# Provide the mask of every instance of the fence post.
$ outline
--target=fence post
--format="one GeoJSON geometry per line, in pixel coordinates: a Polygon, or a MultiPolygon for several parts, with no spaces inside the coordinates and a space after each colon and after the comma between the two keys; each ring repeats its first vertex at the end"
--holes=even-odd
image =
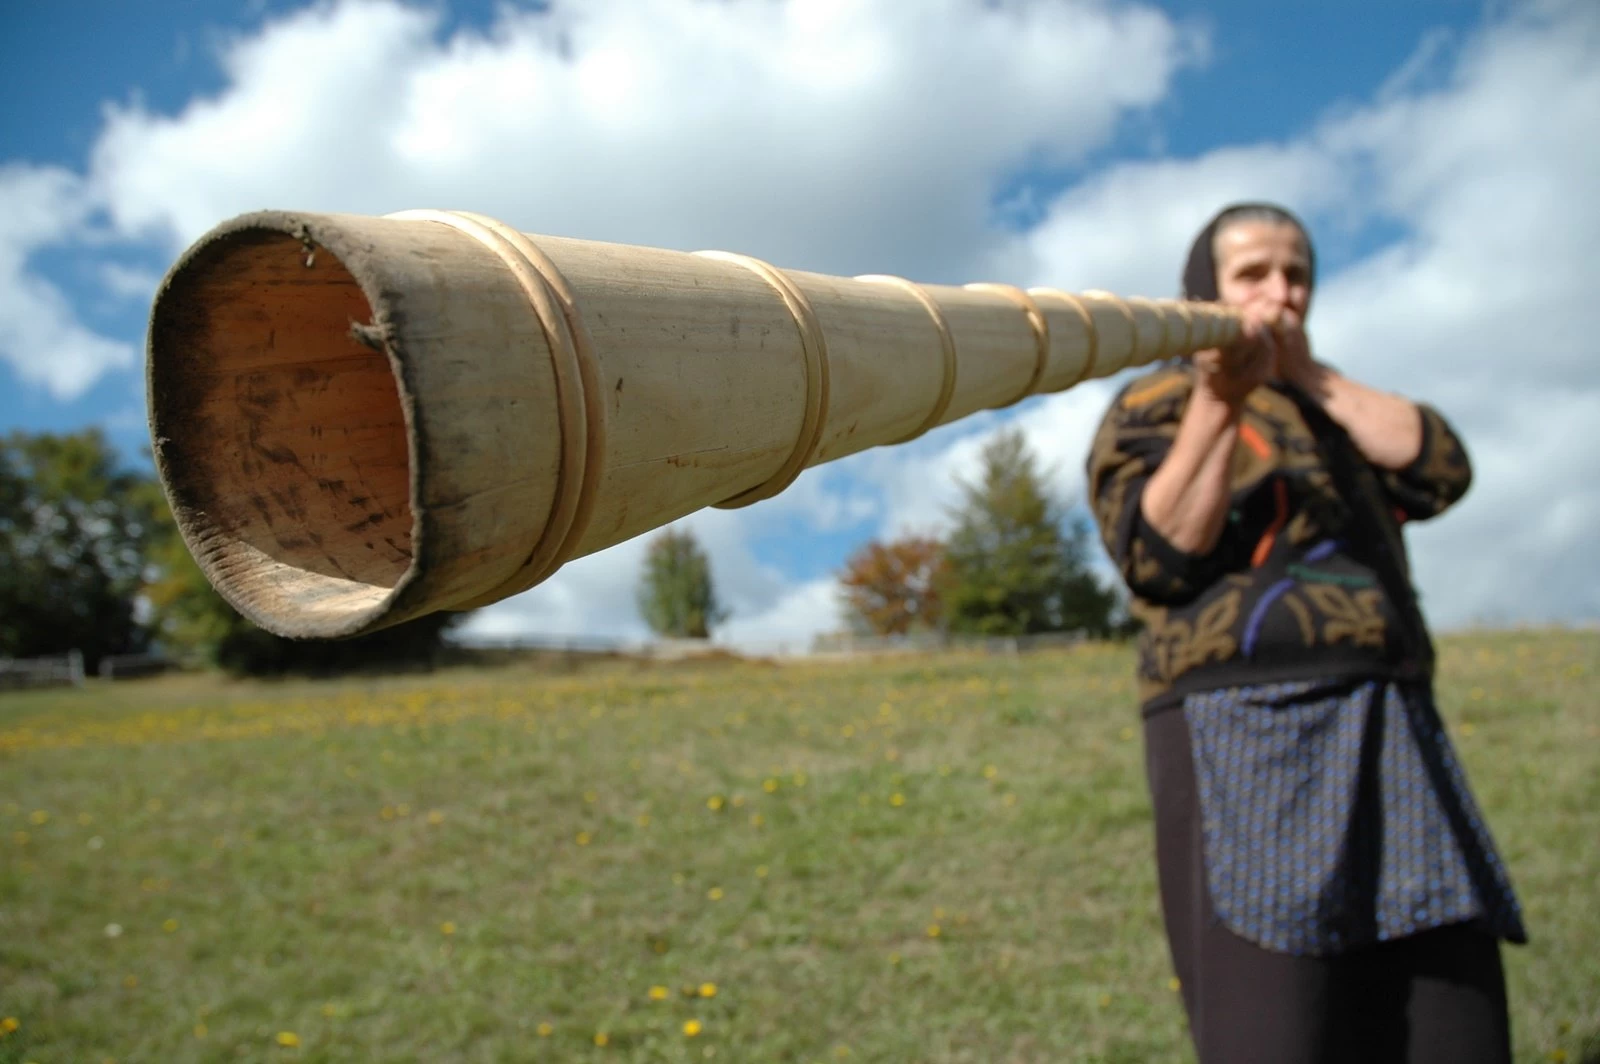
{"type": "Polygon", "coordinates": [[[69,679],[74,687],[84,687],[85,679],[83,655],[79,649],[73,648],[68,654],[69,679]]]}

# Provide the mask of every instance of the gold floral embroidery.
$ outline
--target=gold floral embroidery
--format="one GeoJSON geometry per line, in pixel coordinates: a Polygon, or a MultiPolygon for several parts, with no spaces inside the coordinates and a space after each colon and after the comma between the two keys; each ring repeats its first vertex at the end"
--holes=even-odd
{"type": "Polygon", "coordinates": [[[1295,513],[1286,528],[1285,535],[1289,543],[1296,546],[1301,546],[1320,534],[1320,530],[1308,510],[1301,510],[1295,513]]]}
{"type": "Polygon", "coordinates": [[[1143,540],[1134,540],[1130,569],[1134,581],[1141,585],[1148,585],[1160,576],[1162,570],[1159,561],[1151,555],[1143,540]]]}
{"type": "Polygon", "coordinates": [[[1168,610],[1160,607],[1147,607],[1138,611],[1146,626],[1143,641],[1145,671],[1150,679],[1168,684],[1179,675],[1210,660],[1226,660],[1236,652],[1238,644],[1232,630],[1238,618],[1243,594],[1241,589],[1235,587],[1205,607],[1192,624],[1186,619],[1172,619],[1168,610]]]}
{"type": "Polygon", "coordinates": [[[1243,597],[1242,591],[1236,588],[1220,597],[1204,609],[1197,618],[1192,636],[1181,649],[1180,672],[1213,658],[1224,660],[1233,655],[1238,647],[1231,630],[1239,615],[1239,608],[1243,597]]]}
{"type": "Polygon", "coordinates": [[[1381,612],[1382,592],[1376,588],[1358,591],[1353,595],[1340,586],[1331,584],[1311,584],[1303,586],[1305,595],[1326,619],[1323,629],[1323,640],[1331,645],[1347,638],[1358,646],[1371,646],[1381,649],[1385,644],[1385,620],[1381,612]]]}

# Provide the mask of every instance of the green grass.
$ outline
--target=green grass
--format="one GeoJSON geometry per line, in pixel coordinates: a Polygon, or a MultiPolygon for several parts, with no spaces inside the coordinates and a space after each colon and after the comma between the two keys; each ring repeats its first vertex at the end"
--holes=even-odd
{"type": "MultiPolygon", "coordinates": [[[[0,697],[0,1014],[21,1024],[0,1040],[0,1064],[105,1061],[1159,1061],[1191,1059],[1156,908],[1149,810],[1126,649],[1087,647],[1015,658],[935,657],[824,665],[601,666],[564,674],[514,667],[358,682],[238,684],[197,676],[0,697]]],[[[1600,1037],[1600,634],[1560,632],[1466,636],[1444,641],[1440,701],[1527,909],[1533,944],[1507,950],[1519,1061],[1582,1060],[1600,1037]]]]}

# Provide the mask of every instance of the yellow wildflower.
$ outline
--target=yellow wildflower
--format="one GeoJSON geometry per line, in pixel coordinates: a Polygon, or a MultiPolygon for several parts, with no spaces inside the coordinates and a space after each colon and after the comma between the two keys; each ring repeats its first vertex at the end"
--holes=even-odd
{"type": "Polygon", "coordinates": [[[21,1023],[15,1017],[7,1016],[0,1020],[0,1034],[8,1035],[20,1029],[21,1023]]]}
{"type": "Polygon", "coordinates": [[[203,1023],[195,1023],[193,1030],[193,1036],[197,1039],[204,1039],[208,1033],[207,1025],[203,1023]]]}
{"type": "Polygon", "coordinates": [[[766,878],[770,872],[766,865],[761,865],[756,867],[755,874],[757,878],[766,878]]]}
{"type": "Polygon", "coordinates": [[[706,804],[707,808],[713,811],[720,811],[724,804],[724,798],[720,795],[712,795],[707,799],[706,804]]]}
{"type": "Polygon", "coordinates": [[[163,922],[162,927],[165,932],[170,933],[175,932],[179,926],[179,922],[173,918],[169,918],[163,922]]]}
{"type": "Polygon", "coordinates": [[[939,938],[942,932],[939,924],[935,923],[929,925],[926,929],[927,936],[931,938],[939,938]]]}
{"type": "Polygon", "coordinates": [[[717,992],[717,988],[715,984],[711,982],[704,982],[699,986],[698,991],[701,998],[710,998],[715,996],[717,992]]]}
{"type": "Polygon", "coordinates": [[[438,810],[431,810],[427,816],[427,822],[433,825],[437,825],[442,823],[444,819],[444,814],[438,810]]]}
{"type": "Polygon", "coordinates": [[[708,890],[707,895],[708,899],[712,901],[720,901],[724,896],[724,891],[719,887],[714,886],[708,890]]]}
{"type": "Polygon", "coordinates": [[[50,815],[46,810],[34,810],[30,815],[29,820],[35,825],[42,825],[48,822],[50,815]]]}
{"type": "Polygon", "coordinates": [[[773,778],[767,778],[762,785],[763,789],[766,793],[771,794],[777,791],[779,787],[778,781],[773,778]]]}
{"type": "Polygon", "coordinates": [[[905,796],[901,793],[895,792],[889,799],[891,805],[897,807],[903,806],[905,802],[905,796]]]}
{"type": "Polygon", "coordinates": [[[651,818],[649,814],[645,813],[646,814],[639,814],[636,820],[637,825],[642,828],[644,827],[648,827],[651,821],[651,818]]]}
{"type": "Polygon", "coordinates": [[[586,831],[581,831],[577,833],[575,840],[578,846],[587,846],[590,842],[592,838],[591,834],[586,831]]]}
{"type": "Polygon", "coordinates": [[[764,825],[764,819],[763,815],[759,813],[755,813],[750,818],[750,825],[758,828],[764,825]]]}
{"type": "Polygon", "coordinates": [[[998,773],[998,768],[992,764],[988,764],[983,770],[983,776],[987,779],[993,779],[997,777],[998,773]]]}
{"type": "Polygon", "coordinates": [[[682,1029],[684,1034],[688,1037],[696,1037],[702,1030],[702,1025],[700,1021],[696,1019],[691,1019],[684,1022],[682,1029]]]}
{"type": "Polygon", "coordinates": [[[453,921],[444,921],[440,926],[440,932],[448,936],[455,933],[457,928],[453,921]]]}
{"type": "Polygon", "coordinates": [[[608,1044],[609,1038],[606,1032],[601,1031],[596,1033],[593,1038],[593,1041],[596,1046],[603,1047],[608,1044]]]}
{"type": "Polygon", "coordinates": [[[669,995],[669,991],[666,986],[656,985],[649,988],[648,995],[651,1001],[661,1001],[666,1000],[669,995]]]}
{"type": "Polygon", "coordinates": [[[536,1033],[541,1037],[549,1037],[553,1032],[553,1026],[547,1022],[541,1022],[536,1029],[536,1033]]]}
{"type": "Polygon", "coordinates": [[[301,1044],[298,1035],[290,1031],[281,1031],[276,1036],[276,1041],[278,1045],[288,1048],[298,1047],[301,1044]]]}
{"type": "Polygon", "coordinates": [[[1178,991],[1181,987],[1181,983],[1179,979],[1175,977],[1171,977],[1167,983],[1168,989],[1172,991],[1178,991]]]}

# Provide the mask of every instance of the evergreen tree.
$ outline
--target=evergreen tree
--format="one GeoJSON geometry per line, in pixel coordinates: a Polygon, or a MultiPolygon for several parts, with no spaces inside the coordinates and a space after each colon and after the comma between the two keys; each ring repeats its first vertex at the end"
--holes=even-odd
{"type": "Polygon", "coordinates": [[[712,628],[726,617],[716,598],[709,560],[690,531],[668,528],[650,543],[638,595],[638,604],[642,617],[656,634],[671,638],[708,638],[712,628]]]}
{"type": "Polygon", "coordinates": [[[944,610],[950,631],[989,635],[1019,635],[1056,631],[1082,630],[1097,636],[1110,633],[1116,594],[1100,585],[1088,567],[1088,529],[1080,519],[1064,531],[1064,509],[1048,490],[1043,476],[1019,429],[1002,430],[983,450],[981,478],[977,484],[961,483],[963,501],[954,513],[956,524],[947,541],[944,610]]]}

